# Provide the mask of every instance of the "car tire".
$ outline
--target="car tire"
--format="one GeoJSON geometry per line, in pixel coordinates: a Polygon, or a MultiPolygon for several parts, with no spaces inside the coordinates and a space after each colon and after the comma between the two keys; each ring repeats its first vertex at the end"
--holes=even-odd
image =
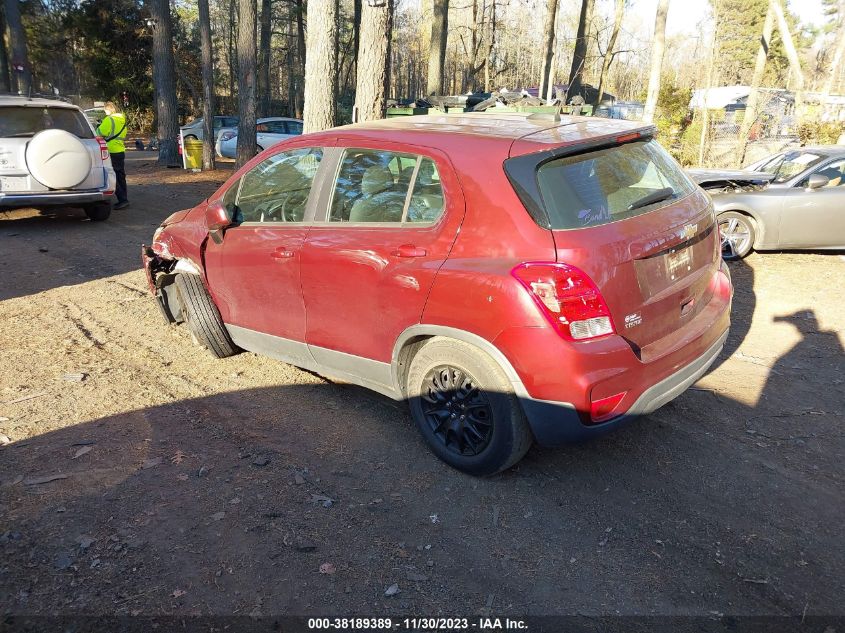
{"type": "Polygon", "coordinates": [[[102,203],[94,204],[85,206],[83,209],[90,221],[94,222],[105,221],[110,217],[112,210],[112,202],[104,202],[102,203]]]}
{"type": "Polygon", "coordinates": [[[219,312],[217,308],[198,275],[180,273],[175,277],[175,282],[179,295],[186,323],[195,340],[217,358],[223,358],[231,356],[239,352],[239,348],[234,344],[226,330],[219,312]]]}
{"type": "Polygon", "coordinates": [[[434,337],[423,344],[411,360],[406,383],[406,391],[412,416],[418,428],[431,449],[440,459],[460,471],[477,476],[492,475],[510,468],[522,458],[532,444],[533,439],[519,402],[505,373],[492,358],[468,343],[442,337],[434,337]]]}
{"type": "Polygon", "coordinates": [[[730,211],[718,215],[718,224],[722,248],[722,258],[728,261],[741,259],[745,257],[752,251],[755,239],[755,233],[754,222],[750,217],[740,212],[730,211]]]}

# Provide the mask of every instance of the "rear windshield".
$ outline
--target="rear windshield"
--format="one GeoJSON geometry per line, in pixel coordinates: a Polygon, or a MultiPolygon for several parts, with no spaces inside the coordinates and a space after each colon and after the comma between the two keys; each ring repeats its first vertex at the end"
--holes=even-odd
{"type": "Polygon", "coordinates": [[[539,187],[552,229],[571,229],[597,226],[633,217],[655,209],[691,193],[695,186],[656,141],[650,140],[629,143],[579,155],[555,159],[541,165],[537,173],[539,187]]]}
{"type": "Polygon", "coordinates": [[[43,130],[50,129],[60,129],[73,134],[80,138],[93,139],[93,133],[84,115],[76,109],[56,107],[8,106],[0,108],[0,138],[30,137],[43,130]]]}

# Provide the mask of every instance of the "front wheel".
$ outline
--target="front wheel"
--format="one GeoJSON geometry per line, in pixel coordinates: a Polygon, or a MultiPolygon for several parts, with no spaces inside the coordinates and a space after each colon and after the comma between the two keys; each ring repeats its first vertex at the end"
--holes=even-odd
{"type": "Polygon", "coordinates": [[[175,281],[188,328],[200,345],[208,349],[210,353],[218,358],[224,358],[236,354],[239,350],[230,338],[217,308],[198,275],[182,273],[176,276],[175,281]]]}
{"type": "Polygon", "coordinates": [[[407,391],[412,417],[431,450],[441,459],[452,467],[472,475],[491,475],[510,468],[525,455],[533,439],[519,403],[505,374],[494,360],[473,346],[453,339],[435,337],[424,344],[412,359],[407,378],[407,391]]]}
{"type": "Polygon", "coordinates": [[[750,253],[754,244],[755,234],[754,227],[751,219],[742,213],[730,211],[718,216],[718,223],[721,239],[722,255],[725,260],[731,260],[742,259],[750,253]]]}

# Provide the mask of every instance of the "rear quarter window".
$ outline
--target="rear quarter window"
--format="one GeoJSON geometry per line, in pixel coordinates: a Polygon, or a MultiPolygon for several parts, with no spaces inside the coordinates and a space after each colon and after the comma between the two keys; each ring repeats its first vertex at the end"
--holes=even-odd
{"type": "Polygon", "coordinates": [[[82,112],[71,108],[23,106],[0,107],[0,137],[10,138],[15,137],[31,137],[43,130],[52,129],[61,129],[83,139],[89,139],[95,137],[86,118],[82,112]]]}
{"type": "Polygon", "coordinates": [[[538,184],[544,207],[548,214],[552,229],[573,229],[597,226],[637,216],[663,206],[692,193],[696,187],[655,140],[628,143],[582,154],[554,159],[541,165],[537,172],[538,184]],[[658,199],[648,203],[649,197],[658,199]]]}

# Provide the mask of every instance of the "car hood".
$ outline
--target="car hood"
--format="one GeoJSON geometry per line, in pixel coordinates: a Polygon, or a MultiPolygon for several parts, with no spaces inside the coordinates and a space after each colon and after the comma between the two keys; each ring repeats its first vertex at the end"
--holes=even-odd
{"type": "Polygon", "coordinates": [[[184,209],[186,210],[181,210],[174,213],[169,216],[162,222],[160,226],[163,227],[175,224],[181,221],[189,214],[192,209],[184,209]]]}
{"type": "Polygon", "coordinates": [[[686,172],[695,183],[705,188],[709,185],[713,185],[717,186],[751,184],[764,185],[770,182],[774,179],[774,174],[769,173],[743,170],[715,169],[699,168],[701,169],[687,169],[686,172]]]}

